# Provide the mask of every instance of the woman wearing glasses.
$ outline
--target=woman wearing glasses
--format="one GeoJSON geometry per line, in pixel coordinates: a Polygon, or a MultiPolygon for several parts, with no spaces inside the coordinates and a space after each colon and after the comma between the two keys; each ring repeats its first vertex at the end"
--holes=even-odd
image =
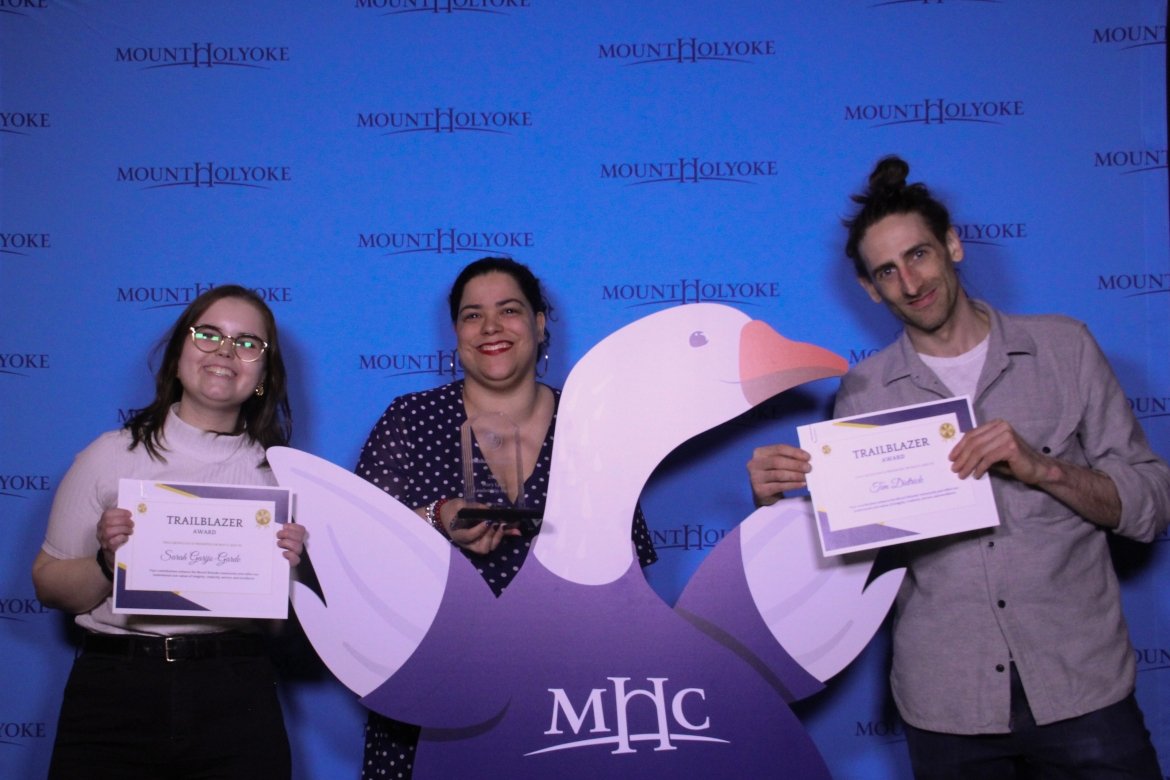
{"type": "MultiPolygon", "coordinates": [[[[243,287],[228,285],[204,292],[187,307],[167,336],[153,402],[134,413],[122,429],[105,433],[78,454],[55,494],[44,544],[33,565],[33,581],[41,603],[73,613],[84,634],[64,695],[49,776],[53,778],[157,778],[161,777],[282,778],[290,775],[289,745],[258,620],[113,614],[111,607],[114,553],[135,530],[130,510],[116,506],[119,478],[253,485],[276,485],[265,459],[265,448],[288,443],[291,425],[284,368],[274,317],[262,299],[243,287]]],[[[286,559],[296,566],[303,550],[304,528],[289,523],[275,535],[286,559]]]]}
{"type": "MultiPolygon", "coordinates": [[[[522,491],[527,508],[543,510],[551,461],[559,391],[537,381],[537,363],[548,347],[547,321],[551,308],[537,278],[527,266],[507,258],[488,257],[475,261],[461,271],[448,294],[448,304],[464,380],[396,398],[370,432],[355,472],[411,508],[462,551],[498,597],[524,564],[533,535],[506,524],[483,522],[464,527],[455,522],[457,513],[466,506],[460,427],[470,418],[504,412],[519,428],[520,477],[476,469],[475,486],[488,482],[491,495],[469,497],[506,506],[522,491]],[[498,481],[500,490],[490,490],[498,481]]],[[[370,713],[367,722],[362,778],[411,778],[419,728],[370,713]]],[[[640,509],[634,518],[633,539],[643,567],[658,559],[640,509]]]]}

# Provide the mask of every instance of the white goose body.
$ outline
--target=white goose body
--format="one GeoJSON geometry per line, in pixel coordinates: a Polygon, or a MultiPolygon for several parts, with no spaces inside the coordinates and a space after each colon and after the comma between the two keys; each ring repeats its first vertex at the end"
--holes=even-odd
{"type": "Polygon", "coordinates": [[[813,692],[864,648],[894,598],[902,572],[887,573],[865,588],[870,559],[820,560],[807,502],[792,499],[756,512],[714,549],[673,609],[649,588],[633,556],[630,524],[637,498],[650,473],[673,448],[791,386],[844,372],[845,361],[815,346],[793,342],[729,306],[695,303],[650,315],[616,332],[591,349],[574,368],[562,392],[544,524],[527,563],[498,600],[470,565],[408,509],[354,475],[304,453],[276,447],[268,455],[280,482],[298,493],[298,520],[308,526],[310,554],[328,606],[304,586],[294,585],[294,605],[309,637],[330,669],[374,711],[423,726],[415,766],[416,776],[598,777],[709,776],[764,770],[774,777],[779,760],[795,778],[828,777],[823,760],[786,704],[813,692]]]}

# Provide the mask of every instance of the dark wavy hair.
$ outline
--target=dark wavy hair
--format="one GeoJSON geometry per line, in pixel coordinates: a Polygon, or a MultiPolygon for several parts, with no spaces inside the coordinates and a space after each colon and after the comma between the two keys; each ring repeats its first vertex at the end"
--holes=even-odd
{"type": "Polygon", "coordinates": [[[868,279],[868,273],[858,247],[869,228],[887,216],[894,214],[919,213],[935,237],[945,246],[947,233],[951,226],[951,219],[947,207],[932,196],[927,187],[921,182],[907,184],[910,165],[898,156],[890,155],[879,160],[869,177],[867,189],[861,193],[851,196],[851,200],[861,206],[852,218],[842,220],[849,233],[845,248],[846,256],[852,260],[858,277],[868,279]]]}
{"type": "Polygon", "coordinates": [[[155,347],[154,353],[162,352],[162,361],[155,375],[155,398],[148,406],[134,411],[124,427],[130,431],[132,438],[130,450],[142,443],[152,458],[165,462],[163,438],[165,421],[172,405],[180,400],[183,389],[178,377],[178,365],[182,351],[190,336],[190,327],[197,325],[206,311],[217,301],[228,298],[236,298],[252,305],[260,312],[266,328],[268,345],[264,358],[264,396],[250,395],[241,408],[235,431],[219,432],[225,434],[243,434],[264,447],[287,445],[291,436],[292,419],[287,394],[287,378],[274,315],[262,298],[247,288],[235,284],[217,286],[203,293],[190,303],[170,330],[155,347]]]}
{"type": "Polygon", "coordinates": [[[515,280],[530,307],[534,313],[544,313],[546,320],[544,338],[539,347],[546,351],[552,338],[547,324],[552,317],[553,308],[544,292],[540,281],[527,266],[510,258],[498,257],[483,257],[465,266],[455,279],[448,296],[449,311],[452,323],[457,321],[459,308],[465,288],[472,279],[489,273],[498,272],[507,274],[515,280]]]}

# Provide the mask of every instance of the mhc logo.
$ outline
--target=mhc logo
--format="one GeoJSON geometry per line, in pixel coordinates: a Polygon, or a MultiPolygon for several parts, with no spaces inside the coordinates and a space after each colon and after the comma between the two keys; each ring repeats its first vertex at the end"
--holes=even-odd
{"type": "Polygon", "coordinates": [[[778,162],[774,160],[708,160],[698,157],[680,157],[674,160],[658,161],[601,163],[601,179],[623,182],[627,186],[655,184],[702,183],[756,183],[763,179],[778,176],[778,162]]]}
{"type": "Polygon", "coordinates": [[[615,60],[626,66],[652,64],[675,63],[725,62],[750,63],[759,58],[776,56],[775,40],[706,40],[695,37],[686,38],[678,37],[671,41],[611,43],[599,45],[599,58],[605,60],[615,60]]]}
{"type": "Polygon", "coordinates": [[[153,47],[118,47],[115,53],[115,62],[141,65],[143,69],[170,68],[174,67],[209,68],[222,66],[266,69],[277,63],[289,62],[289,50],[287,46],[248,45],[242,46],[225,46],[208,42],[202,43],[194,42],[188,45],[153,47]]]}
{"type": "Polygon", "coordinates": [[[779,298],[782,292],[781,283],[773,281],[714,281],[695,278],[670,282],[615,284],[602,284],[600,300],[625,302],[629,308],[654,305],[681,305],[689,303],[710,302],[744,305],[762,300],[779,298]]]}
{"type": "Polygon", "coordinates": [[[453,107],[438,107],[420,111],[376,111],[360,113],[356,116],[358,129],[382,130],[384,135],[396,135],[414,133],[447,134],[464,133],[512,134],[533,127],[532,112],[522,110],[466,110],[453,107]]]}
{"type": "MultiPolygon", "coordinates": [[[[143,310],[163,308],[185,307],[201,294],[216,287],[215,283],[197,283],[192,285],[167,287],[126,286],[117,288],[115,295],[115,303],[139,304],[143,310]]],[[[269,287],[252,287],[248,288],[268,304],[292,302],[292,292],[291,287],[271,286],[269,287]]]]}
{"type": "Polygon", "coordinates": [[[612,746],[611,754],[628,754],[638,752],[635,743],[649,743],[650,749],[657,751],[679,749],[675,742],[700,742],[730,744],[728,740],[703,734],[711,729],[710,719],[704,714],[706,695],[702,688],[682,688],[668,694],[669,678],[648,678],[651,688],[626,688],[630,678],[609,676],[610,688],[593,688],[578,710],[564,688],[551,688],[551,724],[544,734],[551,737],[565,737],[557,744],[524,753],[528,756],[562,750],[612,746]],[[639,713],[631,716],[631,704],[636,698],[645,700],[635,703],[639,713]],[[589,723],[588,731],[582,736],[582,729],[589,723]]]}
{"type": "Polygon", "coordinates": [[[1024,101],[1019,99],[971,100],[956,101],[943,98],[927,98],[916,102],[858,104],[844,107],[844,120],[870,122],[872,127],[908,124],[939,125],[956,123],[1003,124],[1007,121],[1024,116],[1024,101]]]}
{"type": "Polygon", "coordinates": [[[510,256],[513,251],[531,249],[535,246],[534,233],[530,231],[466,230],[452,227],[425,231],[379,232],[361,233],[358,237],[358,248],[380,250],[387,256],[422,253],[453,254],[464,252],[510,256]]]}
{"type": "Polygon", "coordinates": [[[291,182],[290,166],[284,165],[223,165],[209,161],[175,166],[119,166],[116,175],[116,182],[141,184],[143,189],[182,187],[201,188],[205,189],[225,186],[264,189],[270,189],[273,185],[291,182]]]}
{"type": "Polygon", "coordinates": [[[420,13],[442,14],[471,13],[506,15],[516,10],[531,8],[531,0],[356,0],[356,9],[372,9],[385,11],[385,15],[420,13]]]}

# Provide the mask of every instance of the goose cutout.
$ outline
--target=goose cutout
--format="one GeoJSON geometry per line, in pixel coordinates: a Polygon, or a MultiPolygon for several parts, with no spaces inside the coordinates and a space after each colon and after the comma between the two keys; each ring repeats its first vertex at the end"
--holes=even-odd
{"type": "Polygon", "coordinates": [[[423,726],[413,769],[417,778],[482,777],[540,778],[781,776],[829,778],[825,762],[787,704],[816,692],[866,646],[894,599],[903,571],[887,572],[866,586],[873,555],[821,559],[808,500],[791,498],[754,512],[712,550],[672,609],[649,587],[635,558],[630,525],[636,501],[652,470],[674,447],[792,386],[845,372],[845,360],[816,346],[794,342],[730,306],[694,303],[653,314],[616,331],[589,351],[573,369],[562,392],[545,517],[526,564],[498,600],[469,562],[406,506],[346,470],[296,449],[272,448],[267,455],[278,480],[297,494],[297,519],[309,529],[309,550],[323,597],[294,581],[293,606],[315,649],[331,671],[373,711],[423,726]]]}

